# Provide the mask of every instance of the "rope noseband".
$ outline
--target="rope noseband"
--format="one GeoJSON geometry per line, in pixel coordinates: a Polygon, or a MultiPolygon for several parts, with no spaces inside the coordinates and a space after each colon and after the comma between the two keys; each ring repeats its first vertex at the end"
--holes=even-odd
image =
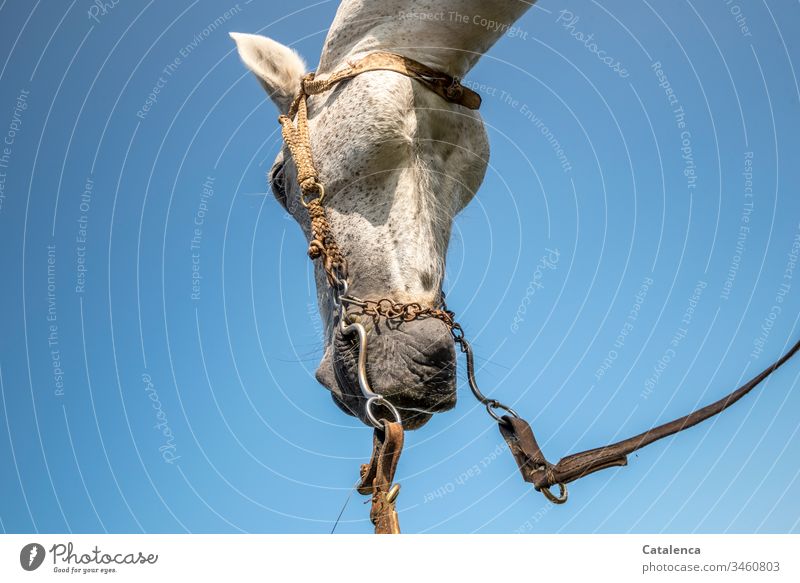
{"type": "Polygon", "coordinates": [[[475,378],[472,349],[455,317],[442,301],[440,306],[424,307],[416,303],[399,303],[385,298],[378,301],[358,298],[348,294],[348,273],[347,262],[335,240],[324,208],[325,190],[314,165],[308,130],[307,98],[331,89],[334,85],[368,71],[384,70],[397,72],[418,81],[444,99],[471,109],[480,107],[480,95],[461,85],[457,79],[403,56],[385,52],[374,52],[320,80],[311,72],[303,78],[300,89],[287,114],[279,116],[283,137],[297,168],[297,178],[301,191],[300,201],[307,211],[311,222],[311,233],[308,254],[312,260],[320,260],[339,312],[339,324],[344,334],[358,334],[358,382],[364,400],[364,417],[375,429],[373,451],[370,463],[362,466],[359,493],[372,496],[371,518],[377,533],[400,533],[395,504],[400,485],[392,483],[403,444],[403,431],[400,414],[388,400],[372,391],[366,372],[367,334],[363,324],[349,320],[345,305],[357,306],[365,316],[403,322],[429,317],[440,319],[448,326],[455,342],[465,354],[470,389],[495,420],[517,463],[523,478],[554,503],[561,504],[567,501],[566,484],[603,469],[627,464],[627,455],[655,441],[682,431],[718,414],[743,397],[800,350],[800,341],[778,360],[748,382],[719,400],[680,418],[614,444],[570,455],[553,464],[547,461],[537,443],[530,425],[511,408],[481,393],[475,378]],[[549,489],[558,485],[558,496],[549,489]]]}

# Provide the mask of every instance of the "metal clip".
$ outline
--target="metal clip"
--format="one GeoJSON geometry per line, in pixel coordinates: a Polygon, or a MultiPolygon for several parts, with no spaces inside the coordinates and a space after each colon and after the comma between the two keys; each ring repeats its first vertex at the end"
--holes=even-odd
{"type": "Polygon", "coordinates": [[[545,487],[540,490],[548,500],[554,504],[558,505],[563,504],[568,501],[568,492],[566,484],[562,483],[554,484],[559,487],[560,492],[558,496],[554,495],[550,488],[551,487],[545,487]]]}

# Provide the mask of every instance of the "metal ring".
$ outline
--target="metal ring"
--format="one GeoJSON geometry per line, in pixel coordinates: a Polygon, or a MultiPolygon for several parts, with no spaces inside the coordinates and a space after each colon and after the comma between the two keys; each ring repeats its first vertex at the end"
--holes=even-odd
{"type": "Polygon", "coordinates": [[[368,421],[376,428],[382,428],[383,426],[380,420],[372,413],[372,406],[377,402],[379,402],[389,410],[397,423],[401,423],[401,418],[398,411],[390,402],[380,395],[375,395],[367,399],[365,406],[365,411],[368,421]]]}
{"type": "Polygon", "coordinates": [[[504,410],[515,418],[519,418],[519,416],[513,409],[506,405],[498,401],[494,400],[490,400],[485,403],[487,411],[498,423],[503,423],[502,418],[493,410],[500,409],[504,410]]]}
{"type": "MultiPolygon", "coordinates": [[[[451,334],[456,342],[460,344],[464,339],[464,332],[460,324],[454,323],[451,327],[451,334]]],[[[465,350],[462,344],[462,352],[465,350]]]]}
{"type": "Polygon", "coordinates": [[[394,308],[395,304],[390,299],[386,298],[381,298],[376,304],[376,309],[380,315],[382,309],[388,316],[394,308]],[[384,309],[383,306],[388,303],[388,307],[384,309]]]}
{"type": "Polygon", "coordinates": [[[366,398],[365,409],[365,414],[370,424],[376,428],[381,428],[382,424],[372,411],[372,406],[379,401],[387,408],[397,422],[402,423],[401,418],[396,408],[387,400],[381,395],[376,394],[371,388],[366,371],[366,358],[367,344],[366,331],[363,325],[357,322],[348,324],[345,323],[346,314],[343,303],[340,308],[341,312],[340,321],[340,325],[343,333],[349,334],[354,331],[358,334],[359,349],[357,370],[359,386],[363,397],[366,398]]]}
{"type": "Polygon", "coordinates": [[[314,199],[308,201],[305,200],[307,192],[301,188],[300,201],[303,206],[307,208],[313,200],[315,200],[321,205],[324,199],[325,194],[325,190],[323,184],[315,180],[314,184],[317,188],[318,196],[314,199]]]}
{"type": "Polygon", "coordinates": [[[540,490],[549,501],[555,504],[563,504],[567,501],[568,497],[568,493],[566,484],[558,482],[560,483],[554,484],[558,486],[560,491],[559,496],[555,496],[550,489],[550,487],[545,487],[540,490]]]}

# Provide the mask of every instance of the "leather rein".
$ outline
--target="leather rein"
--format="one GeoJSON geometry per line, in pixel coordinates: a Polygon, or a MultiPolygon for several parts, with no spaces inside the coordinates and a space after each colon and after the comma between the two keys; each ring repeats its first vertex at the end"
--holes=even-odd
{"type": "Polygon", "coordinates": [[[455,317],[442,300],[440,306],[424,307],[416,303],[399,303],[385,298],[378,301],[362,299],[349,294],[347,262],[336,242],[327,219],[325,207],[325,190],[314,166],[308,130],[307,97],[330,90],[336,84],[368,71],[384,70],[397,72],[421,83],[444,99],[471,109],[478,109],[482,100],[478,94],[462,85],[459,80],[406,57],[388,52],[373,52],[320,80],[311,72],[302,79],[300,89],[287,114],[279,116],[283,137],[297,168],[297,178],[301,191],[300,201],[307,211],[311,222],[311,234],[308,255],[313,260],[320,260],[333,295],[334,305],[339,312],[339,325],[344,334],[356,334],[358,338],[358,381],[364,402],[363,413],[366,421],[374,427],[373,450],[370,462],[361,466],[361,479],[357,489],[361,494],[372,496],[371,519],[378,534],[398,534],[400,530],[395,504],[400,487],[393,480],[403,445],[403,429],[398,411],[386,398],[372,391],[366,372],[367,334],[363,325],[350,319],[345,309],[348,305],[360,308],[362,315],[401,322],[431,317],[442,320],[449,328],[455,342],[466,356],[468,380],[471,391],[497,423],[501,434],[511,450],[523,478],[555,504],[567,502],[567,484],[603,469],[627,465],[627,456],[646,445],[689,428],[720,413],[743,397],[800,350],[800,340],[778,360],[743,385],[719,400],[687,415],[616,443],[570,455],[553,464],[544,457],[530,425],[508,406],[483,394],[476,383],[472,349],[455,317]],[[551,486],[558,486],[558,495],[551,491],[551,486]]]}

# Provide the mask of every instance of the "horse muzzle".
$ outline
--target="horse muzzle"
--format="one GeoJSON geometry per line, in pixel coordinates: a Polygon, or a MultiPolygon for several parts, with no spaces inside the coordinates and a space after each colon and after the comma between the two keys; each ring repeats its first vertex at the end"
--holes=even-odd
{"type": "MultiPolygon", "coordinates": [[[[452,334],[445,323],[435,318],[423,318],[410,321],[395,321],[352,313],[349,320],[363,325],[366,331],[367,345],[366,374],[372,391],[382,396],[396,408],[406,429],[415,429],[425,424],[433,414],[454,408],[456,401],[456,354],[452,334]]],[[[342,326],[336,326],[330,350],[330,358],[323,359],[317,374],[318,380],[330,390],[337,405],[346,412],[366,422],[365,400],[359,385],[358,376],[359,345],[357,335],[343,331],[342,326]]]]}

